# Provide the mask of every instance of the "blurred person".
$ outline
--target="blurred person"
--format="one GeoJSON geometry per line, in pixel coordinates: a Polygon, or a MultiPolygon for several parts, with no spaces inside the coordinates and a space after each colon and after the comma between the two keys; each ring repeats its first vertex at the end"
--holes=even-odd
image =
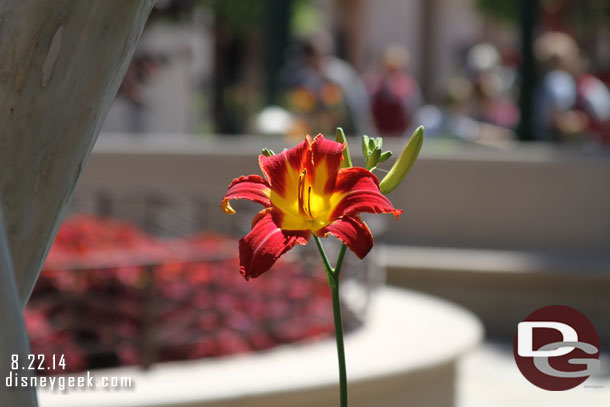
{"type": "Polygon", "coordinates": [[[577,82],[578,96],[578,104],[585,112],[588,116],[589,120],[588,130],[592,139],[598,144],[605,145],[610,144],[610,92],[606,85],[598,78],[590,74],[585,74],[580,77],[577,82]]]}
{"type": "Polygon", "coordinates": [[[516,75],[514,67],[503,65],[500,52],[494,45],[486,42],[475,44],[466,54],[466,74],[472,86],[470,96],[467,102],[466,114],[476,120],[493,124],[504,127],[514,127],[518,121],[518,110],[514,100],[513,89],[516,75]]]}
{"type": "Polygon", "coordinates": [[[519,113],[514,97],[516,73],[515,62],[510,58],[514,55],[509,50],[502,53],[492,44],[485,42],[480,42],[469,48],[465,54],[462,67],[459,73],[449,79],[440,96],[442,109],[425,106],[416,111],[415,121],[425,123],[428,134],[448,135],[472,142],[494,145],[500,145],[513,138],[514,134],[511,129],[518,123],[519,113]]]}
{"type": "Polygon", "coordinates": [[[401,137],[411,125],[414,113],[421,103],[421,92],[418,84],[407,72],[410,60],[410,55],[407,49],[401,44],[395,43],[386,47],[381,58],[379,72],[370,72],[365,75],[365,81],[371,100],[373,116],[377,130],[383,136],[401,137]]]}
{"type": "Polygon", "coordinates": [[[535,94],[535,103],[536,133],[539,140],[556,141],[564,141],[575,139],[585,131],[589,124],[587,115],[581,110],[577,109],[578,92],[577,85],[577,73],[579,69],[579,49],[574,39],[565,33],[555,32],[547,32],[539,37],[534,44],[534,54],[540,69],[540,79],[535,94]]]}
{"type": "Polygon", "coordinates": [[[282,104],[297,117],[291,132],[300,136],[305,133],[332,132],[340,126],[349,134],[361,134],[370,131],[370,107],[366,90],[358,72],[350,65],[332,54],[333,44],[332,39],[327,32],[319,32],[301,41],[294,54],[280,72],[280,86],[282,90],[282,104]]]}
{"type": "Polygon", "coordinates": [[[535,43],[535,54],[542,69],[542,77],[537,96],[537,108],[539,113],[540,127],[541,134],[547,139],[562,141],[586,138],[598,144],[608,144],[610,140],[610,92],[605,84],[601,80],[590,73],[586,72],[586,61],[582,56],[575,40],[567,34],[558,32],[546,32],[535,43]]]}

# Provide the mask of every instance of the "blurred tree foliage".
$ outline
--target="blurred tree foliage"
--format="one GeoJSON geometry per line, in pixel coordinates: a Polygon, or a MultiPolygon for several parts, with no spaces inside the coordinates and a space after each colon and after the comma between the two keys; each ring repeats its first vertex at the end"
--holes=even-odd
{"type": "Polygon", "coordinates": [[[246,34],[253,29],[260,26],[262,19],[262,11],[264,8],[264,4],[258,1],[246,0],[157,0],[151,15],[154,18],[162,18],[175,21],[179,23],[188,18],[195,8],[201,8],[211,12],[215,18],[230,26],[237,35],[241,35],[246,34]]]}
{"type": "Polygon", "coordinates": [[[226,24],[237,35],[246,35],[254,29],[260,27],[264,13],[264,5],[257,1],[245,0],[198,0],[199,6],[212,10],[216,18],[226,24]]]}
{"type": "MultiPolygon", "coordinates": [[[[567,0],[540,0],[542,10],[552,10],[563,6],[575,11],[575,13],[569,17],[576,19],[575,23],[587,23],[581,19],[583,15],[596,20],[603,18],[607,19],[610,6],[609,0],[581,0],[577,1],[567,0]]],[[[519,1],[493,0],[476,0],[475,7],[482,15],[496,22],[514,25],[518,23],[519,13],[519,1]]]]}
{"type": "Polygon", "coordinates": [[[493,20],[504,23],[512,24],[516,24],[518,19],[519,2],[515,1],[497,0],[476,0],[475,7],[481,14],[493,20]]]}
{"type": "Polygon", "coordinates": [[[322,28],[323,17],[321,10],[313,0],[293,0],[293,6],[291,20],[290,22],[292,34],[297,37],[303,37],[313,33],[322,28]]]}

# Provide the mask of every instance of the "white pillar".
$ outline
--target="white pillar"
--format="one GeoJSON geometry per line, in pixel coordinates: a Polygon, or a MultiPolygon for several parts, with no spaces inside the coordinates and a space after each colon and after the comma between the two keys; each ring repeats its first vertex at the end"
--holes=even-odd
{"type": "Polygon", "coordinates": [[[22,316],[23,310],[17,292],[13,275],[12,262],[6,236],[2,213],[0,209],[0,309],[2,325],[0,332],[0,406],[36,406],[36,395],[35,388],[11,387],[15,381],[14,374],[21,376],[32,374],[27,370],[20,369],[27,360],[27,355],[29,351],[29,344],[22,316]],[[19,360],[17,369],[11,362],[14,354],[19,360]],[[13,382],[7,384],[7,379],[13,382]]]}
{"type": "Polygon", "coordinates": [[[153,4],[153,0],[126,1],[122,0],[5,0],[0,3],[0,193],[5,214],[7,234],[14,262],[15,281],[22,305],[27,301],[72,195],[111,103],[115,96],[153,4]]]}

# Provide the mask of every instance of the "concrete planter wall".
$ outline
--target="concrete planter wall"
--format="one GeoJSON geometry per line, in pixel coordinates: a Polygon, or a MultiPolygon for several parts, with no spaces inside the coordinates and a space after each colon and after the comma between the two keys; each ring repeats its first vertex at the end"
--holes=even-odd
{"type": "MultiPolygon", "coordinates": [[[[122,389],[72,392],[68,395],[39,391],[40,407],[288,407],[333,407],[338,405],[337,364],[334,340],[329,339],[321,342],[280,347],[270,351],[218,359],[158,364],[148,371],[131,368],[124,368],[93,372],[95,377],[131,377],[135,386],[131,389],[122,389]]],[[[478,320],[469,313],[452,304],[424,295],[402,290],[385,288],[378,292],[367,323],[362,328],[346,337],[346,352],[351,407],[401,407],[407,405],[423,407],[449,407],[455,404],[455,377],[457,360],[481,340],[482,330],[478,320]]]]}
{"type": "MultiPolygon", "coordinates": [[[[479,147],[448,146],[427,141],[420,158],[403,185],[389,196],[396,206],[405,210],[404,222],[389,222],[385,240],[397,244],[535,251],[581,255],[607,255],[610,238],[610,155],[586,153],[569,149],[559,149],[553,146],[517,145],[510,150],[497,150],[479,147]]],[[[128,189],[159,188],[185,194],[206,194],[212,199],[220,200],[231,180],[241,174],[260,173],[256,157],[263,145],[280,151],[292,143],[271,138],[227,137],[210,141],[193,140],[179,135],[164,135],[152,140],[102,136],[79,183],[80,192],[100,188],[128,189]]],[[[387,140],[387,147],[399,152],[403,141],[387,140]]],[[[352,152],[357,154],[358,144],[356,139],[352,143],[352,152]]]]}

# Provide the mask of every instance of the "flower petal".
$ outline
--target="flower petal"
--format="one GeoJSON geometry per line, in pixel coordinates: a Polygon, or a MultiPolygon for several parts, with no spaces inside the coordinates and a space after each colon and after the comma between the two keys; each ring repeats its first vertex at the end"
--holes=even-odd
{"type": "Polygon", "coordinates": [[[331,204],[334,210],[329,218],[334,219],[347,215],[352,215],[363,212],[379,214],[380,213],[393,213],[397,219],[403,211],[394,208],[392,204],[379,190],[379,182],[376,176],[364,168],[358,167],[340,169],[334,192],[331,198],[331,204]]]}
{"type": "Polygon", "coordinates": [[[340,239],[352,251],[362,260],[374,245],[373,237],[366,223],[358,216],[345,216],[338,219],[324,228],[315,233],[319,236],[325,237],[331,234],[340,239]]]}
{"type": "Polygon", "coordinates": [[[335,141],[329,140],[319,133],[314,139],[311,146],[312,154],[312,158],[311,163],[313,166],[312,170],[308,170],[309,181],[313,188],[313,193],[320,196],[332,193],[335,186],[337,177],[340,167],[344,145],[335,141]]]}
{"type": "Polygon", "coordinates": [[[257,277],[266,271],[270,269],[277,259],[284,253],[298,244],[306,245],[312,232],[308,231],[287,231],[280,229],[278,219],[280,215],[275,211],[270,208],[266,208],[255,217],[253,226],[251,232],[239,241],[240,263],[240,268],[241,274],[247,279],[257,277]]]}
{"type": "Polygon", "coordinates": [[[259,164],[262,172],[270,184],[273,191],[283,197],[286,197],[287,193],[295,195],[298,191],[298,180],[302,169],[306,168],[306,163],[311,160],[311,140],[308,135],[305,140],[294,147],[272,156],[266,156],[261,154],[259,157],[259,164]]]}
{"type": "Polygon", "coordinates": [[[233,180],[227,191],[220,206],[225,213],[232,214],[236,213],[230,204],[229,201],[233,199],[247,199],[261,204],[267,207],[271,206],[270,195],[270,187],[268,181],[257,175],[250,175],[248,176],[241,176],[233,180]]]}

